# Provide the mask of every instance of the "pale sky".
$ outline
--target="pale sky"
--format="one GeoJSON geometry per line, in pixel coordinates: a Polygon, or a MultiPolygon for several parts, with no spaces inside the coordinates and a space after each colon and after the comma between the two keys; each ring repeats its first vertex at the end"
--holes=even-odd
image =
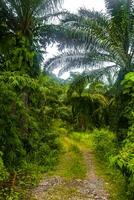
{"type": "Polygon", "coordinates": [[[80,7],[84,7],[88,9],[94,9],[100,11],[105,9],[104,0],[64,0],[63,6],[62,7],[72,12],[76,12],[80,7]]]}
{"type": "MultiPolygon", "coordinates": [[[[91,10],[93,9],[99,11],[105,11],[105,5],[104,0],[64,0],[64,2],[62,6],[63,9],[66,9],[70,11],[71,12],[77,12],[78,9],[82,7],[82,8],[91,9],[91,10]]],[[[48,58],[52,57],[57,54],[57,49],[55,44],[52,48],[50,45],[47,49],[48,53],[47,59],[48,58]]],[[[68,72],[64,74],[61,78],[66,79],[69,77],[69,72],[68,72]]],[[[54,72],[57,76],[58,74],[59,69],[55,69],[54,72]]],[[[82,70],[77,70],[80,71],[82,70]]]]}

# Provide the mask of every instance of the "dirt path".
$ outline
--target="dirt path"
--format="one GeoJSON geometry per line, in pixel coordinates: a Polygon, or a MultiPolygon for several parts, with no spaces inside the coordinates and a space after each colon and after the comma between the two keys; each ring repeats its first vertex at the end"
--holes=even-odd
{"type": "Polygon", "coordinates": [[[41,182],[39,186],[33,191],[33,195],[36,200],[108,200],[108,195],[104,188],[104,183],[102,179],[96,175],[95,170],[92,152],[88,151],[83,151],[83,156],[86,163],[87,168],[87,172],[85,180],[79,179],[65,180],[64,177],[56,176],[51,177],[47,178],[41,182]]]}

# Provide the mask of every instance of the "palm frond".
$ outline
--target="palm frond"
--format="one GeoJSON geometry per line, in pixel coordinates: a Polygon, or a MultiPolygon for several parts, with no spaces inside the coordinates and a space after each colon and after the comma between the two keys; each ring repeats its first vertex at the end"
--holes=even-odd
{"type": "Polygon", "coordinates": [[[71,38],[72,45],[70,42],[68,47],[71,51],[66,52],[56,58],[55,64],[54,61],[55,57],[52,61],[52,66],[49,62],[49,66],[57,67],[57,63],[61,68],[60,73],[64,73],[65,71],[69,71],[75,68],[83,68],[89,69],[90,74],[96,74],[96,75],[105,73],[109,69],[117,68],[116,74],[120,73],[119,72],[119,68],[124,72],[132,69],[134,57],[134,37],[133,39],[134,31],[134,16],[132,11],[134,5],[131,0],[129,1],[125,0],[121,1],[116,1],[106,0],[107,13],[106,14],[99,12],[84,9],[80,9],[78,15],[68,14],[62,21],[61,25],[64,29],[63,35],[67,35],[69,39],[71,38]],[[114,64],[107,66],[108,61],[114,64]],[[79,49],[83,50],[80,53],[79,49]],[[73,53],[71,52],[73,48],[73,53]]]}
{"type": "Polygon", "coordinates": [[[128,0],[121,0],[123,1],[117,0],[105,0],[105,4],[107,9],[107,12],[113,17],[117,16],[117,13],[118,15],[121,7],[122,6],[128,2],[128,0]]]}

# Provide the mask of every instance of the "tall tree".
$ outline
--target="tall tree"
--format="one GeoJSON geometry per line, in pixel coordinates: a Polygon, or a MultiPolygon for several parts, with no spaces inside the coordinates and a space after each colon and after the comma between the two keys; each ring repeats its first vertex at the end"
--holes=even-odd
{"type": "Polygon", "coordinates": [[[134,0],[105,0],[106,13],[102,13],[100,12],[83,9],[79,9],[78,15],[71,14],[66,17],[62,22],[62,26],[64,26],[64,30],[68,43],[68,38],[71,38],[71,42],[66,44],[67,49],[60,55],[52,59],[47,63],[50,70],[62,63],[62,67],[60,71],[61,74],[65,72],[65,71],[69,71],[75,68],[83,68],[87,70],[88,76],[101,77],[105,74],[109,73],[116,74],[117,80],[122,80],[125,74],[130,71],[134,70],[134,0]]]}
{"type": "Polygon", "coordinates": [[[106,118],[105,120],[106,114],[106,109],[108,105],[108,99],[106,95],[107,88],[106,87],[103,83],[99,82],[95,82],[87,81],[83,80],[83,82],[80,80],[79,82],[79,74],[73,74],[73,79],[70,85],[68,92],[68,99],[72,107],[73,118],[75,123],[75,126],[78,128],[85,129],[90,128],[104,126],[102,125],[106,124],[106,118]]]}
{"type": "Polygon", "coordinates": [[[1,63],[3,60],[3,65],[1,66],[1,70],[9,70],[13,71],[17,70],[21,70],[33,76],[37,74],[39,70],[39,64],[41,53],[42,48],[46,49],[45,48],[50,41],[49,33],[52,29],[52,24],[48,23],[51,17],[56,16],[61,14],[58,8],[62,0],[0,0],[0,28],[1,26],[0,35],[0,55],[1,63]],[[42,44],[42,37],[43,39],[43,47],[42,44]]]}

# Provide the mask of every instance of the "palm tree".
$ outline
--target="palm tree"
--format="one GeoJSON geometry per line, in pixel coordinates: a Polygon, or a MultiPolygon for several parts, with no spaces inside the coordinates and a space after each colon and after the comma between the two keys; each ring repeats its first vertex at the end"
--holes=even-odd
{"type": "Polygon", "coordinates": [[[90,128],[103,126],[105,123],[105,114],[109,103],[106,95],[107,89],[103,83],[94,81],[95,82],[85,81],[79,81],[80,74],[73,74],[69,89],[67,95],[68,93],[68,100],[72,106],[72,110],[73,118],[77,127],[78,128],[85,129],[90,128]]]}
{"type": "MultiPolygon", "coordinates": [[[[28,68],[28,66],[32,66],[32,70],[30,67],[30,71],[33,71],[32,75],[34,74],[34,70],[36,71],[37,69],[33,69],[39,67],[38,64],[42,54],[41,48],[45,49],[47,44],[50,43],[50,31],[54,31],[53,24],[48,23],[51,17],[55,17],[61,15],[63,12],[58,9],[62,1],[63,0],[4,0],[0,0],[0,55],[0,59],[2,59],[4,63],[1,68],[2,71],[6,69],[11,71],[23,69],[24,67],[28,68]],[[10,65],[9,63],[10,60],[10,65]]],[[[29,71],[28,69],[23,71],[29,71]]]]}
{"type": "Polygon", "coordinates": [[[118,80],[122,80],[125,74],[129,72],[134,70],[134,0],[105,0],[106,9],[106,13],[82,9],[79,10],[78,15],[71,14],[66,17],[62,22],[62,26],[64,27],[64,33],[68,42],[69,37],[71,39],[69,43],[65,45],[68,48],[62,54],[55,57],[50,60],[46,63],[48,66],[48,70],[51,70],[57,66],[59,67],[59,64],[62,63],[60,74],[71,70],[75,68],[83,68],[87,70],[86,77],[95,77],[100,78],[109,73],[115,74],[115,76],[118,80]]]}

